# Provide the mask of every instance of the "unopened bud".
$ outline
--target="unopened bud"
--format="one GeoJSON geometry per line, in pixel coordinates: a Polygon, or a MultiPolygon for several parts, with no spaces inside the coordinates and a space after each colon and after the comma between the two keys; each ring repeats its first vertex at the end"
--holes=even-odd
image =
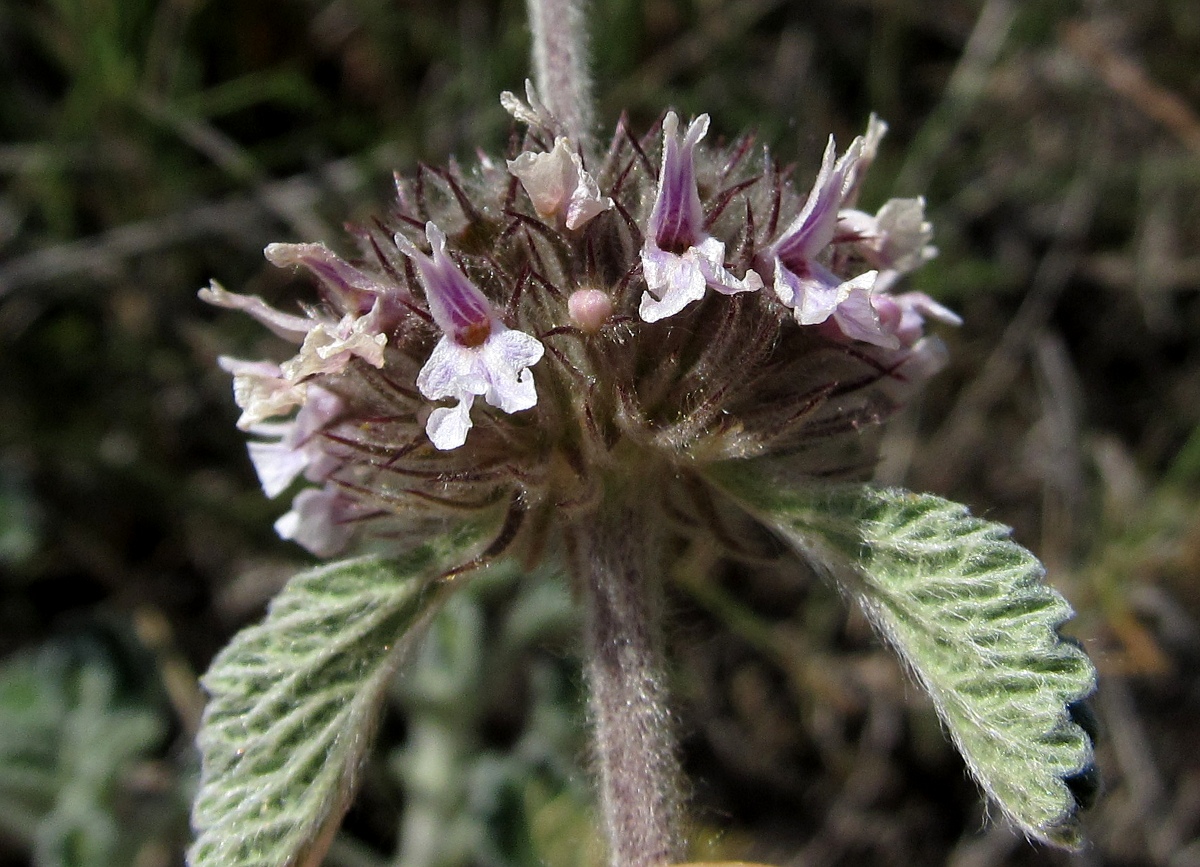
{"type": "Polygon", "coordinates": [[[590,334],[598,332],[611,317],[613,312],[613,302],[607,294],[599,290],[591,289],[573,291],[568,300],[568,311],[573,322],[582,330],[590,334]]]}

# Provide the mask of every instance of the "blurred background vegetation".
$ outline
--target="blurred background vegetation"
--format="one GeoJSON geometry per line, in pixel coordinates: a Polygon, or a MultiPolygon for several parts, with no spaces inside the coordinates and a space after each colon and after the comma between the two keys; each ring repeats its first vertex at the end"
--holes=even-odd
{"type": "MultiPolygon", "coordinates": [[[[954,360],[921,401],[893,422],[878,478],[951,497],[1013,527],[1080,612],[1071,628],[1101,668],[1099,761],[1106,793],[1088,823],[1091,848],[1074,856],[1037,849],[992,823],[925,702],[858,617],[807,576],[720,566],[710,582],[685,569],[672,600],[679,717],[694,787],[696,857],[743,857],[792,865],[1200,865],[1200,232],[1200,5],[1191,0],[1044,0],[594,0],[594,58],[601,117],[612,123],[623,109],[643,129],[666,107],[711,112],[718,135],[752,129],[808,179],[830,130],[845,144],[875,109],[892,125],[865,201],[925,193],[942,255],[917,276],[917,286],[959,310],[967,324],[946,336],[954,360]]],[[[275,240],[341,240],[341,224],[385,209],[392,170],[504,150],[512,128],[496,97],[526,77],[528,36],[520,0],[3,0],[0,12],[0,866],[165,867],[181,864],[195,761],[190,745],[202,703],[195,674],[307,559],[270,530],[282,506],[258,491],[217,353],[265,357],[272,347],[250,319],[205,308],[194,293],[210,279],[287,304],[312,290],[262,261],[262,245],[275,240]]],[[[361,794],[326,864],[338,867],[596,864],[570,588],[558,576],[509,574],[477,582],[439,621],[415,670],[399,683],[361,794]]]]}

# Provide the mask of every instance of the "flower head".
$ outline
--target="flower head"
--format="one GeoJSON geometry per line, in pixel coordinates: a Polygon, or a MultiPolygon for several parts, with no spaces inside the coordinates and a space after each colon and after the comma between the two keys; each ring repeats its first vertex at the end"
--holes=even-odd
{"type": "Polygon", "coordinates": [[[694,502],[708,466],[717,462],[770,456],[795,477],[845,478],[864,475],[875,461],[878,425],[944,363],[944,349],[925,329],[928,320],[958,322],[953,313],[922,294],[895,291],[903,275],[930,256],[930,230],[920,200],[894,200],[873,213],[855,209],[857,189],[884,128],[878,121],[839,158],[831,142],[811,190],[795,188],[767,156],[753,166],[745,140],[726,148],[707,145],[708,116],[701,115],[683,130],[675,113],[665,115],[660,134],[637,140],[622,126],[605,154],[577,152],[531,90],[528,103],[505,102],[531,130],[508,165],[485,158],[475,167],[424,168],[413,182],[398,178],[393,221],[358,230],[359,256],[343,258],[322,244],[278,244],[266,248],[271,263],[307,272],[320,297],[296,316],[213,285],[201,292],[206,301],[250,314],[282,338],[291,356],[260,362],[226,359],[255,469],[269,497],[305,481],[276,530],[323,557],[366,535],[402,546],[425,538],[468,514],[507,515],[502,543],[535,560],[559,533],[593,520],[614,479],[637,479],[639,496],[676,524],[685,512],[703,524],[709,507],[694,502]]]}

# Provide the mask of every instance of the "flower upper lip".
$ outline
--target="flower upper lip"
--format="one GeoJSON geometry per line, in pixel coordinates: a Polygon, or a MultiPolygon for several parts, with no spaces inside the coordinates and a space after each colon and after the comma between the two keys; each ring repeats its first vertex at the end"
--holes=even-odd
{"type": "Polygon", "coordinates": [[[841,207],[849,178],[862,153],[863,138],[856,138],[843,156],[835,162],[836,146],[831,135],[824,153],[821,168],[803,208],[796,218],[780,236],[765,252],[767,258],[777,258],[792,271],[800,271],[833,241],[839,211],[841,207]]]}
{"type": "Polygon", "coordinates": [[[678,254],[702,240],[703,211],[696,180],[694,164],[694,148],[706,135],[711,121],[707,114],[700,115],[690,123],[681,146],[677,132],[679,118],[673,111],[666,115],[663,123],[664,145],[658,191],[649,221],[649,234],[658,248],[678,254]]]}

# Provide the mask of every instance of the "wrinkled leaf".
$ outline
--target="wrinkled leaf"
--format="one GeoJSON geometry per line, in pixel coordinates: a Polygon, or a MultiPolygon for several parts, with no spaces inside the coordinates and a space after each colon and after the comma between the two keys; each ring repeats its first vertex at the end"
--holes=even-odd
{"type": "Polygon", "coordinates": [[[833,576],[843,590],[854,596],[889,643],[896,649],[931,696],[939,714],[980,786],[1027,835],[1059,846],[1076,847],[1080,842],[1076,816],[1094,781],[1091,738],[1077,722],[1078,703],[1095,689],[1095,671],[1081,648],[1060,638],[1057,628],[1073,615],[1069,604],[1043,581],[1044,569],[1032,554],[1012,541],[1007,527],[975,518],[963,506],[932,496],[862,485],[786,490],[766,476],[722,467],[712,478],[804,555],[833,576]]]}
{"type": "MultiPolygon", "coordinates": [[[[451,558],[431,544],[398,561],[367,558],[326,565],[296,576],[274,601],[264,622],[242,631],[216,659],[202,681],[211,697],[198,739],[203,761],[200,788],[192,814],[198,836],[188,855],[191,867],[278,867],[319,863],[355,789],[355,775],[375,724],[388,685],[413,635],[441,600],[439,572],[451,558]]],[[[466,532],[450,548],[460,555],[473,541],[466,532]]]]}

